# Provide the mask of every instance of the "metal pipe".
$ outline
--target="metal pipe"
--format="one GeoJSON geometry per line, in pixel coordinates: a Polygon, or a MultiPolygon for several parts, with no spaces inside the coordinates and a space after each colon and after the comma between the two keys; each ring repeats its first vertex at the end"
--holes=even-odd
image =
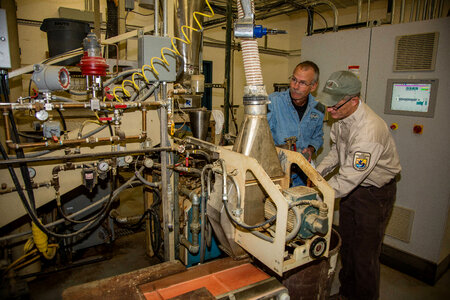
{"type": "Polygon", "coordinates": [[[229,133],[229,114],[230,106],[229,108],[230,100],[230,90],[231,80],[230,76],[231,66],[231,53],[232,31],[232,4],[231,0],[228,0],[226,8],[226,41],[225,72],[225,76],[226,84],[224,94],[224,131],[223,129],[224,134],[229,133]]]}
{"type": "MultiPolygon", "coordinates": [[[[170,201],[168,195],[168,183],[169,177],[167,173],[167,163],[168,155],[166,151],[161,151],[161,194],[162,199],[163,219],[164,243],[164,259],[169,262],[170,258],[170,232],[173,224],[172,223],[170,201]]],[[[160,107],[160,143],[162,146],[166,146],[168,141],[167,134],[167,111],[165,107],[160,107]]],[[[163,92],[166,88],[166,83],[163,82],[162,85],[163,92]]],[[[165,93],[163,93],[163,98],[165,97],[165,93]]]]}
{"type": "Polygon", "coordinates": [[[156,0],[154,4],[154,36],[159,36],[159,0],[156,0]]]}
{"type": "Polygon", "coordinates": [[[424,0],[424,4],[422,12],[422,20],[426,20],[428,15],[428,0],[424,0]]]}
{"type": "Polygon", "coordinates": [[[94,0],[94,32],[99,42],[101,41],[101,27],[100,29],[101,24],[100,5],[100,0],[94,0]]]}
{"type": "Polygon", "coordinates": [[[415,17],[415,21],[418,21],[420,17],[421,1],[422,0],[417,0],[416,9],[415,17]]]}
{"type": "Polygon", "coordinates": [[[395,8],[395,0],[388,0],[387,13],[389,18],[388,22],[389,24],[393,24],[394,20],[395,8]]]}
{"type": "Polygon", "coordinates": [[[362,10],[362,0],[358,0],[357,5],[357,15],[356,22],[359,23],[361,22],[362,10]]]}
{"type": "MultiPolygon", "coordinates": [[[[43,187],[48,187],[52,186],[52,182],[50,181],[43,181],[45,182],[36,183],[32,182],[32,187],[33,189],[37,189],[43,187]]],[[[9,193],[17,191],[15,186],[7,187],[9,186],[3,186],[3,183],[1,188],[0,186],[0,195],[9,193]]],[[[25,185],[21,185],[20,187],[23,191],[24,190],[26,189],[25,185]]]]}
{"type": "Polygon", "coordinates": [[[438,15],[439,5],[438,0],[434,0],[433,3],[433,18],[437,18],[439,17],[438,15]]]}
{"type": "Polygon", "coordinates": [[[168,4],[167,0],[163,0],[163,35],[166,36],[167,36],[168,32],[168,4]]]}
{"type": "MultiPolygon", "coordinates": [[[[164,258],[166,261],[174,259],[174,253],[172,253],[171,248],[173,246],[173,215],[172,217],[173,207],[171,201],[171,195],[168,194],[171,187],[169,182],[170,178],[167,167],[168,163],[168,153],[165,151],[161,151],[161,192],[163,215],[164,248],[164,258]]],[[[168,125],[167,112],[166,107],[161,107],[160,112],[160,144],[164,146],[168,144],[167,123],[168,125]]],[[[162,81],[161,89],[162,102],[167,103],[167,83],[162,81]]],[[[155,15],[159,13],[159,1],[155,1],[155,15]],[[156,9],[158,6],[158,12],[156,9]]],[[[163,36],[167,36],[167,26],[163,24],[163,36]]],[[[163,12],[163,19],[164,23],[167,23],[167,12],[163,12]]],[[[167,8],[167,4],[163,4],[163,8],[167,8]]]]}
{"type": "Polygon", "coordinates": [[[403,0],[401,1],[400,12],[400,16],[399,23],[403,23],[404,22],[405,8],[405,1],[407,0],[403,0]]]}
{"type": "Polygon", "coordinates": [[[412,22],[413,20],[414,13],[414,9],[416,4],[416,1],[414,0],[412,0],[411,5],[410,11],[410,15],[409,22],[412,22]]]}
{"type": "Polygon", "coordinates": [[[443,10],[444,6],[444,0],[440,0],[440,2],[438,12],[438,18],[442,17],[443,10]]]}
{"type": "Polygon", "coordinates": [[[200,214],[200,197],[193,191],[185,188],[181,188],[180,191],[187,196],[188,196],[191,201],[192,205],[192,220],[190,226],[190,230],[192,234],[192,243],[183,243],[184,246],[188,245],[189,251],[194,254],[198,253],[199,249],[199,239],[198,235],[200,231],[200,224],[199,220],[200,214]]]}
{"type": "Polygon", "coordinates": [[[433,17],[434,18],[439,18],[439,12],[441,0],[435,0],[434,4],[433,17]]]}
{"type": "Polygon", "coordinates": [[[331,1],[325,0],[318,0],[320,1],[315,1],[311,3],[308,3],[308,7],[316,6],[322,4],[328,5],[333,11],[334,17],[333,31],[338,31],[338,11],[335,5],[331,1]]]}
{"type": "Polygon", "coordinates": [[[428,14],[428,19],[432,19],[433,17],[434,1],[435,0],[431,0],[429,1],[428,14]]]}
{"type": "MultiPolygon", "coordinates": [[[[314,20],[314,9],[310,8],[307,11],[307,16],[308,14],[307,21],[308,19],[307,26],[307,36],[311,36],[313,34],[314,20]]],[[[334,31],[334,26],[333,29],[334,31]]]]}
{"type": "MultiPolygon", "coordinates": [[[[178,190],[179,186],[179,178],[180,174],[176,172],[171,174],[173,174],[173,196],[174,210],[173,215],[177,216],[174,220],[173,240],[174,244],[174,255],[173,255],[175,259],[180,259],[180,245],[181,247],[180,240],[180,216],[184,213],[184,209],[181,208],[179,204],[180,203],[179,198],[179,194],[178,190]]],[[[196,234],[197,238],[196,237],[197,244],[198,246],[198,231],[196,234]]],[[[172,154],[171,152],[172,156],[173,158],[173,152],[172,154]]],[[[200,223],[199,226],[197,227],[200,227],[200,223]]],[[[198,249],[197,252],[198,254],[198,249]]]]}
{"type": "MultiPolygon", "coordinates": [[[[134,102],[100,102],[99,104],[101,109],[106,109],[110,108],[115,109],[128,109],[150,107],[158,107],[164,104],[159,101],[136,101],[134,102]]],[[[44,109],[44,104],[38,102],[36,103],[0,103],[0,108],[4,109],[19,110],[34,110],[39,111],[44,109]]],[[[75,102],[77,103],[69,102],[62,102],[60,103],[52,103],[54,108],[63,110],[67,109],[71,109],[90,108],[90,102],[75,102]]]]}
{"type": "Polygon", "coordinates": [[[370,23],[370,7],[371,1],[369,0],[367,2],[367,19],[366,26],[369,27],[370,23]]]}
{"type": "Polygon", "coordinates": [[[0,166],[7,165],[16,165],[21,163],[42,162],[58,161],[60,160],[67,161],[81,159],[109,158],[114,157],[130,155],[146,154],[155,152],[168,151],[174,150],[170,147],[159,147],[157,148],[146,149],[136,150],[122,151],[112,152],[110,151],[106,152],[90,153],[84,154],[64,155],[60,156],[44,157],[26,158],[18,159],[0,160],[0,166]]]}
{"type": "Polygon", "coordinates": [[[88,144],[94,144],[106,142],[129,142],[135,140],[142,140],[146,138],[146,136],[141,134],[137,135],[125,136],[123,139],[119,136],[106,137],[100,138],[96,138],[92,137],[84,139],[75,139],[65,140],[61,139],[57,142],[49,143],[48,141],[32,143],[20,143],[6,142],[7,146],[12,149],[24,149],[38,147],[51,148],[55,147],[59,147],[63,145],[68,146],[76,146],[88,144]]]}

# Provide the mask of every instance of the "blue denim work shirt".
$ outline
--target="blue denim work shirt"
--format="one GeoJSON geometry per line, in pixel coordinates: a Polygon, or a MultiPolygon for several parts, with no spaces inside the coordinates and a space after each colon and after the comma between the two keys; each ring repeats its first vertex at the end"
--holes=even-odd
{"type": "Polygon", "coordinates": [[[285,139],[293,136],[297,137],[296,145],[298,153],[310,145],[314,147],[317,152],[323,146],[323,125],[324,113],[316,109],[317,104],[319,104],[310,93],[308,96],[308,101],[306,110],[301,121],[300,120],[297,112],[293,105],[290,97],[289,90],[281,92],[275,92],[269,95],[268,113],[267,116],[273,139],[276,145],[280,145],[285,144],[285,139]]]}

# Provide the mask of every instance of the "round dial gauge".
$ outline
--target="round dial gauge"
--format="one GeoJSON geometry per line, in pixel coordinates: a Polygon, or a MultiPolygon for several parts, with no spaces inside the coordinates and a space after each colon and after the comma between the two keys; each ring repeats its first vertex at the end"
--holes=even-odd
{"type": "Polygon", "coordinates": [[[152,168],[154,164],[153,160],[149,158],[146,158],[144,161],[144,166],[147,168],[152,168]]]}
{"type": "Polygon", "coordinates": [[[100,162],[99,162],[98,166],[98,170],[104,172],[108,171],[109,167],[109,165],[106,161],[102,161],[100,162]]]}
{"type": "Polygon", "coordinates": [[[124,157],[124,159],[125,163],[129,164],[132,163],[133,159],[134,158],[130,155],[128,155],[124,157]]]}
{"type": "Polygon", "coordinates": [[[32,167],[28,167],[28,170],[30,178],[33,179],[36,175],[36,170],[33,168],[32,167]]]}

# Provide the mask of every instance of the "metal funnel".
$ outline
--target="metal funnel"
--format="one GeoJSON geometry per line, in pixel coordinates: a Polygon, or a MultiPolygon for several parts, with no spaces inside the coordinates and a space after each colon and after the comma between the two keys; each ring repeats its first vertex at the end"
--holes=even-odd
{"type": "Polygon", "coordinates": [[[197,110],[189,111],[190,125],[192,133],[194,137],[206,141],[208,130],[211,113],[212,112],[205,109],[200,109],[202,110],[197,110]]]}
{"type": "Polygon", "coordinates": [[[284,175],[271,133],[267,118],[267,105],[257,104],[259,105],[245,105],[245,113],[243,122],[235,144],[233,147],[233,151],[237,152],[256,159],[270,177],[279,177],[284,175]]]}

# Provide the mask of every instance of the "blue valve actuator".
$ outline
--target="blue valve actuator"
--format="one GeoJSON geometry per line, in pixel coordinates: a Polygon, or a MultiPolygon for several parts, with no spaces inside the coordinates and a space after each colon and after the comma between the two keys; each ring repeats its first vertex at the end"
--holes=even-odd
{"type": "Polygon", "coordinates": [[[266,35],[267,35],[267,28],[263,28],[262,25],[255,25],[254,28],[253,37],[256,38],[260,38],[266,35]]]}

